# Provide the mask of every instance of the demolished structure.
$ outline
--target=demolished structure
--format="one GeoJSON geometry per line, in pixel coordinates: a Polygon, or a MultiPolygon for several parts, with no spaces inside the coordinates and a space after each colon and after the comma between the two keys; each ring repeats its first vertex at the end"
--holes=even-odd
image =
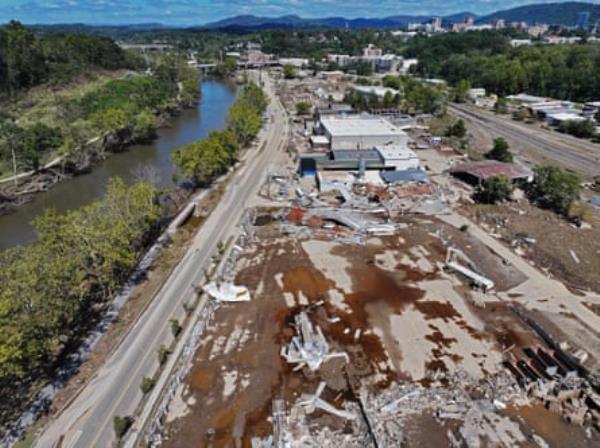
{"type": "Polygon", "coordinates": [[[320,398],[321,395],[325,389],[326,383],[322,381],[319,385],[314,395],[306,400],[302,401],[297,404],[310,408],[308,410],[317,408],[342,418],[350,420],[354,419],[356,416],[351,412],[339,409],[335,407],[329,403],[320,398]]]}
{"type": "Polygon", "coordinates": [[[313,326],[306,313],[302,312],[295,316],[295,323],[297,335],[293,337],[287,349],[282,346],[281,354],[289,363],[298,365],[293,370],[299,370],[307,365],[311,371],[316,371],[326,361],[333,358],[340,357],[349,362],[349,356],[344,352],[329,352],[330,348],[319,326],[313,326]]]}
{"type": "Polygon", "coordinates": [[[445,266],[449,269],[463,275],[468,278],[471,283],[475,286],[482,289],[485,293],[491,290],[496,286],[494,282],[477,271],[475,264],[460,250],[453,247],[448,247],[445,266]],[[458,261],[462,261],[463,265],[458,261]]]}

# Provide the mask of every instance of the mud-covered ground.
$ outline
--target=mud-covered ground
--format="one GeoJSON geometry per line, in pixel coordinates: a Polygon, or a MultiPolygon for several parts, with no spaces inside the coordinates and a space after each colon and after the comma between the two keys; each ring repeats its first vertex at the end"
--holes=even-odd
{"type": "MultiPolygon", "coordinates": [[[[194,365],[170,410],[165,436],[165,446],[174,447],[214,446],[218,447],[251,446],[253,438],[264,438],[272,434],[272,404],[274,399],[283,399],[289,409],[304,395],[314,393],[321,380],[327,385],[321,398],[340,409],[346,409],[355,399],[353,392],[364,386],[372,391],[383,390],[396,383],[411,383],[423,388],[450,387],[445,377],[461,370],[476,381],[485,381],[499,372],[506,352],[541,343],[513,312],[506,302],[473,291],[454,275],[443,271],[447,245],[459,247],[492,277],[500,291],[507,291],[524,281],[523,275],[464,232],[432,220],[415,221],[396,235],[369,239],[366,246],[350,245],[315,239],[301,240],[281,236],[275,224],[267,223],[257,229],[257,242],[249,246],[239,263],[236,283],[248,286],[252,295],[252,302],[222,305],[217,311],[195,356],[194,365]],[[279,354],[295,334],[294,315],[305,310],[312,322],[321,328],[333,351],[347,352],[350,363],[340,358],[330,359],[315,373],[306,367],[297,371],[279,354]]],[[[456,422],[441,423],[427,411],[405,420],[403,429],[406,446],[448,446],[448,430],[455,430],[456,422]]],[[[351,433],[352,425],[346,420],[318,410],[310,414],[308,430],[322,428],[351,433]]],[[[543,431],[528,423],[538,413],[524,412],[516,405],[505,412],[522,428],[521,442],[543,431]]],[[[580,428],[569,427],[573,447],[586,441],[580,428]]],[[[564,432],[543,434],[550,446],[559,446],[564,432]]]]}

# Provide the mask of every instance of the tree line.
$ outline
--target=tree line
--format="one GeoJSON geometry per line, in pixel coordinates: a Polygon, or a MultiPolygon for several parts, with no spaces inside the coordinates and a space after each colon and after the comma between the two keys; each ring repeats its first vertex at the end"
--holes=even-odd
{"type": "Polygon", "coordinates": [[[509,41],[509,36],[503,33],[491,31],[480,32],[449,33],[428,37],[418,37],[412,40],[405,51],[405,55],[419,58],[419,63],[416,68],[416,74],[427,77],[441,77],[455,85],[464,80],[468,80],[473,87],[484,87],[487,91],[503,96],[525,91],[532,94],[579,102],[597,100],[600,89],[600,46],[593,44],[551,45],[537,45],[512,48],[509,41]]]}
{"type": "Polygon", "coordinates": [[[173,160],[180,169],[183,175],[200,185],[205,185],[211,182],[216,176],[225,172],[230,166],[236,162],[239,149],[248,145],[257,135],[261,128],[263,114],[268,104],[268,98],[259,86],[253,82],[249,82],[241,88],[236,100],[229,110],[226,129],[222,131],[212,131],[207,138],[189,144],[177,149],[173,154],[173,160]]]}
{"type": "Polygon", "coordinates": [[[141,60],[133,55],[124,51],[112,40],[106,37],[83,35],[53,35],[37,38],[31,30],[17,21],[12,21],[0,30],[0,96],[24,90],[49,81],[57,83],[68,81],[80,74],[94,68],[113,70],[125,68],[133,69],[141,67],[141,60]]]}
{"type": "MultiPolygon", "coordinates": [[[[128,187],[121,179],[113,179],[109,184],[104,198],[78,210],[61,213],[51,210],[35,220],[34,224],[38,237],[34,243],[0,252],[0,384],[4,397],[8,386],[15,387],[21,381],[51,370],[65,348],[85,334],[90,325],[101,312],[107,301],[130,274],[143,250],[159,229],[160,208],[157,199],[157,191],[150,183],[141,182],[128,187]]],[[[3,414],[10,409],[0,409],[3,414]]]]}
{"type": "Polygon", "coordinates": [[[387,75],[383,78],[382,85],[386,87],[397,90],[397,93],[392,93],[392,91],[388,91],[381,97],[374,94],[368,94],[352,90],[345,95],[344,101],[356,109],[362,111],[377,109],[385,109],[396,108],[405,113],[444,113],[447,97],[446,89],[439,87],[426,85],[419,81],[409,77],[403,76],[387,75]]]}
{"type": "Polygon", "coordinates": [[[0,117],[0,174],[36,170],[51,157],[60,155],[65,158],[63,166],[74,171],[87,168],[95,158],[101,158],[103,151],[152,136],[158,115],[181,104],[190,105],[197,100],[200,90],[196,72],[176,57],[167,56],[155,67],[152,75],[129,74],[124,77],[103,82],[79,95],[54,95],[48,103],[46,109],[34,114],[0,117]],[[88,143],[98,136],[95,146],[88,143]],[[30,120],[29,115],[35,115],[30,120]]]}

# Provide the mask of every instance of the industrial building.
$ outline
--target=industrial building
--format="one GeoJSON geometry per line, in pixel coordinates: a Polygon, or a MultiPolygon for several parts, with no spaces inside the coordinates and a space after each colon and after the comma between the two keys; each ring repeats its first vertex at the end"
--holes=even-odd
{"type": "Polygon", "coordinates": [[[399,171],[404,170],[418,168],[420,164],[417,154],[405,145],[379,145],[374,148],[379,153],[386,170],[395,170],[399,171]]]}
{"type": "Polygon", "coordinates": [[[376,146],[381,145],[393,145],[406,146],[408,142],[408,135],[403,131],[386,120],[378,117],[351,116],[349,117],[323,117],[320,122],[320,131],[329,139],[329,149],[334,150],[354,150],[371,149],[376,146]]]}
{"type": "Polygon", "coordinates": [[[529,182],[533,181],[533,172],[529,169],[521,165],[514,163],[506,163],[494,160],[484,160],[465,163],[452,167],[449,171],[452,175],[472,184],[478,184],[489,178],[502,176],[507,178],[512,182],[529,182]]]}

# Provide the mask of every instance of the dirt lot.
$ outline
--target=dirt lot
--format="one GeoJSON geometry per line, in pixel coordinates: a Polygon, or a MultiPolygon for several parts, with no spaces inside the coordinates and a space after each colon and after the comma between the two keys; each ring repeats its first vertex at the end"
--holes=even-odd
{"type": "Polygon", "coordinates": [[[587,229],[577,228],[552,212],[540,209],[524,202],[514,206],[510,204],[494,205],[468,205],[463,208],[464,212],[496,234],[501,235],[503,241],[510,245],[520,235],[526,235],[536,240],[535,244],[523,244],[522,249],[526,258],[530,259],[538,266],[546,270],[572,288],[600,292],[600,226],[596,225],[587,229]]]}
{"type": "MultiPolygon", "coordinates": [[[[403,383],[444,395],[464,386],[451,379],[458,372],[475,384],[488,381],[503,370],[501,363],[507,351],[517,352],[540,341],[517,317],[505,302],[472,291],[455,276],[442,270],[447,244],[455,245],[480,261],[483,269],[491,273],[500,290],[508,291],[523,280],[523,276],[466,233],[432,219],[419,221],[395,235],[368,239],[366,246],[341,244],[334,241],[283,237],[270,220],[258,220],[264,224],[257,231],[258,241],[249,247],[240,262],[236,283],[248,286],[254,299],[250,302],[222,305],[217,311],[195,356],[193,367],[170,410],[165,435],[165,447],[208,446],[252,446],[252,439],[263,439],[273,433],[272,400],[283,399],[293,416],[304,415],[297,404],[300,399],[314,393],[320,381],[327,383],[322,399],[339,409],[356,409],[356,390],[363,388],[375,394],[403,383]],[[295,335],[294,316],[305,310],[310,320],[321,328],[333,351],[342,351],[348,354],[350,362],[335,358],[325,362],[317,372],[305,367],[297,371],[279,353],[295,335]]],[[[450,433],[459,438],[477,429],[459,430],[460,422],[435,419],[430,408],[404,420],[403,439],[407,446],[447,446],[450,433]]],[[[307,446],[320,446],[306,440],[307,434],[327,430],[327,441],[338,441],[345,446],[363,446],[360,438],[349,439],[357,424],[318,410],[304,416],[303,424],[292,426],[298,441],[304,440],[307,446]]],[[[519,432],[513,440],[524,441],[540,432],[523,421],[516,422],[503,415],[483,437],[481,441],[512,440],[513,434],[502,425],[519,432]]],[[[586,441],[580,428],[572,428],[577,435],[572,441],[586,441]]],[[[554,435],[546,437],[551,446],[559,446],[554,435]]],[[[513,414],[521,417],[518,406],[513,414]]]]}

